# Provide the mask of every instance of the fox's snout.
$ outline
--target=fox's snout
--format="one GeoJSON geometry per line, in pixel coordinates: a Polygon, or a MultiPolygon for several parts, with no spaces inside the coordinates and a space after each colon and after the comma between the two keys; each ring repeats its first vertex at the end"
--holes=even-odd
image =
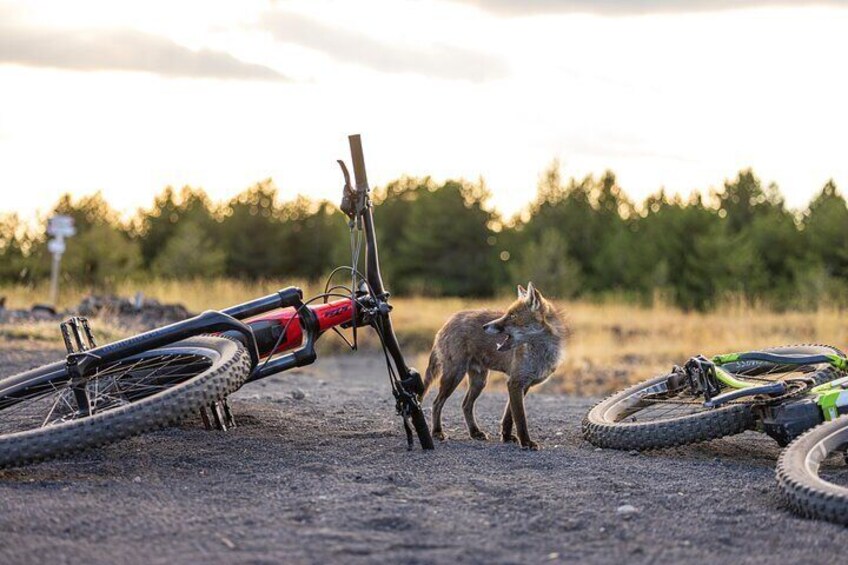
{"type": "Polygon", "coordinates": [[[506,334],[506,337],[498,343],[496,347],[498,351],[505,351],[511,349],[514,344],[513,334],[514,327],[507,330],[504,318],[499,318],[483,325],[484,332],[491,335],[506,334]]]}
{"type": "Polygon", "coordinates": [[[502,333],[504,332],[504,327],[498,320],[494,320],[483,325],[484,331],[488,334],[493,334],[491,335],[502,333]]]}

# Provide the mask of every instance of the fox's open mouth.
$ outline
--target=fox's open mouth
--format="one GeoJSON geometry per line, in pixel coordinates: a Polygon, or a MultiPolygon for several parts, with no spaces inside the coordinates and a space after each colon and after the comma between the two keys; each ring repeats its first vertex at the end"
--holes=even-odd
{"type": "Polygon", "coordinates": [[[511,335],[507,334],[503,340],[497,344],[497,351],[504,351],[508,350],[512,348],[513,339],[511,335]]]}

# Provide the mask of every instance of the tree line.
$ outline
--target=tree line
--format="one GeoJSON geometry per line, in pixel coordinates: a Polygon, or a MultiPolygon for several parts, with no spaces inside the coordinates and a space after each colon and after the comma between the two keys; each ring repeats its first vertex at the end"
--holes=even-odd
{"type": "MultiPolygon", "coordinates": [[[[624,193],[612,172],[564,181],[555,162],[542,174],[535,199],[515,218],[504,218],[491,208],[485,183],[450,180],[439,184],[428,178],[401,178],[373,191],[384,276],[393,291],[405,294],[468,296],[491,296],[517,283],[532,280],[548,294],[565,298],[622,298],[641,301],[662,299],[688,309],[707,309],[731,297],[776,307],[795,308],[848,304],[848,206],[832,181],[828,181],[801,212],[788,209],[776,184],[765,185],[751,170],[742,170],[720,190],[683,197],[659,191],[637,205],[624,193]]],[[[127,277],[211,277],[320,279],[336,265],[350,262],[351,243],[347,223],[334,202],[304,198],[282,202],[274,184],[269,180],[256,184],[226,202],[213,203],[200,188],[164,189],[150,206],[126,221],[98,194],[75,199],[64,195],[52,211],[74,217],[78,232],[69,242],[63,261],[63,277],[100,288],[127,277]]],[[[49,275],[49,258],[43,229],[34,229],[16,215],[0,216],[0,283],[36,284],[49,275]]]]}

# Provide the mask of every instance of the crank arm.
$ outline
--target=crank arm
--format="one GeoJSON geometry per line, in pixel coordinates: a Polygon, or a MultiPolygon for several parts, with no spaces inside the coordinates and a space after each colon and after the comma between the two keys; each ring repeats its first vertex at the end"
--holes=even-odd
{"type": "Polygon", "coordinates": [[[733,390],[714,397],[704,403],[704,406],[708,408],[714,408],[733,400],[749,396],[760,395],[765,395],[782,394],[786,392],[786,385],[781,381],[733,390]]]}

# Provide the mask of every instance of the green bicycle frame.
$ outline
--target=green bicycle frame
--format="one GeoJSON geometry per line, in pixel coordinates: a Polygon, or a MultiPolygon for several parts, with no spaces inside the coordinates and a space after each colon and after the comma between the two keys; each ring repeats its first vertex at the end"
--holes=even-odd
{"type": "Polygon", "coordinates": [[[717,364],[715,368],[716,370],[716,378],[730,388],[739,389],[749,388],[755,386],[755,384],[748,381],[745,381],[737,378],[717,364]]]}
{"type": "MultiPolygon", "coordinates": [[[[780,355],[755,351],[717,355],[711,359],[716,366],[716,378],[730,388],[741,389],[752,387],[756,384],[736,377],[720,365],[742,361],[760,361],[785,365],[804,365],[826,363],[839,370],[848,371],[848,359],[835,354],[805,355],[780,355]]],[[[816,386],[810,390],[810,394],[816,395],[816,402],[822,411],[825,420],[831,420],[840,415],[839,408],[848,405],[848,376],[816,386]]]]}
{"type": "Polygon", "coordinates": [[[848,405],[848,390],[844,387],[848,386],[848,376],[816,386],[812,389],[810,393],[818,395],[817,403],[822,410],[825,420],[830,420],[834,419],[840,415],[839,407],[848,405]]]}

